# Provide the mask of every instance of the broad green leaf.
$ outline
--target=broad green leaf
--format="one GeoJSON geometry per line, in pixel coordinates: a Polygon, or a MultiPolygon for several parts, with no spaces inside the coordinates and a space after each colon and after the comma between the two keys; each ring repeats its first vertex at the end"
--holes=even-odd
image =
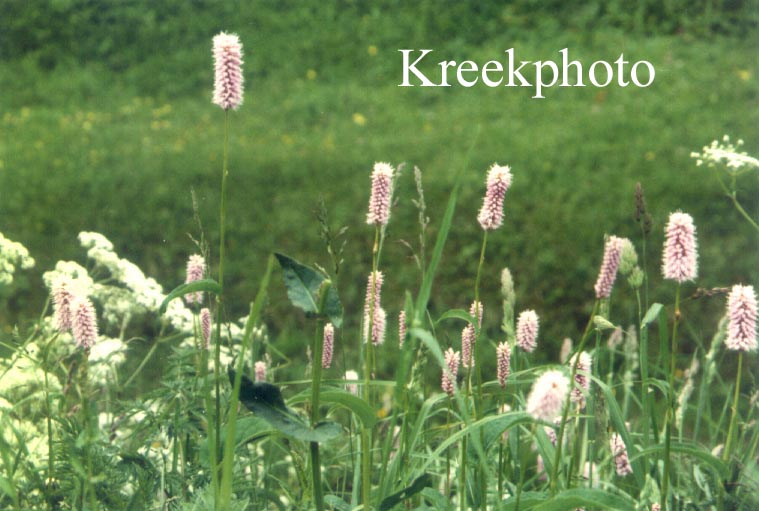
{"type": "MultiPolygon", "coordinates": [[[[672,442],[670,448],[671,453],[678,453],[693,457],[701,461],[713,469],[723,478],[729,477],[730,471],[728,466],[721,460],[713,455],[706,449],[694,443],[682,442],[672,442]]],[[[664,451],[664,445],[662,444],[641,451],[631,458],[631,462],[636,457],[652,454],[656,454],[664,451]]]]}
{"type": "Polygon", "coordinates": [[[319,311],[319,293],[322,286],[328,279],[320,272],[280,253],[274,253],[283,271],[284,282],[287,289],[288,297],[293,305],[304,311],[309,318],[321,315],[328,317],[335,327],[339,328],[342,324],[343,307],[340,301],[335,287],[330,285],[328,289],[323,311],[319,311]]]}
{"type": "MultiPolygon", "coordinates": [[[[282,433],[295,439],[310,442],[324,442],[337,437],[342,433],[342,428],[339,424],[332,422],[320,422],[312,428],[298,415],[286,406],[278,386],[261,382],[253,382],[242,374],[240,392],[240,400],[246,407],[265,420],[272,426],[282,433]]],[[[230,369],[229,373],[230,381],[234,383],[235,371],[230,369]]]]}
{"type": "Polygon", "coordinates": [[[455,508],[450,499],[445,497],[437,490],[433,488],[426,488],[421,491],[421,496],[432,504],[434,509],[437,511],[453,511],[455,508]]]}
{"type": "MultiPolygon", "coordinates": [[[[503,433],[517,425],[525,423],[531,423],[535,420],[525,412],[514,411],[497,415],[485,417],[490,420],[482,425],[482,433],[483,447],[486,452],[494,446],[501,437],[503,433]]],[[[469,443],[469,456],[476,455],[473,446],[469,443]]]]}
{"type": "Polygon", "coordinates": [[[201,279],[193,282],[182,284],[177,287],[169,293],[160,305],[159,312],[161,314],[165,313],[168,303],[175,298],[183,296],[187,294],[198,292],[208,292],[214,294],[218,294],[222,291],[220,286],[214,279],[201,279]]]}
{"type": "Polygon", "coordinates": [[[663,307],[663,305],[659,303],[653,303],[649,308],[644,317],[642,321],[641,328],[642,329],[646,327],[656,319],[660,313],[663,307]]]}
{"type": "Polygon", "coordinates": [[[380,504],[379,511],[388,511],[401,502],[412,497],[426,488],[432,486],[432,476],[429,474],[424,474],[414,480],[411,485],[383,499],[380,504]]]}
{"type": "Polygon", "coordinates": [[[351,511],[351,506],[338,496],[334,495],[325,495],[324,498],[324,502],[330,506],[340,511],[351,511]]]}
{"type": "MultiPolygon", "coordinates": [[[[378,420],[375,412],[372,408],[366,401],[359,397],[343,390],[332,389],[320,392],[319,397],[321,403],[338,405],[348,409],[358,417],[364,426],[370,428],[374,426],[378,420]]],[[[290,399],[290,403],[297,403],[306,401],[310,396],[310,391],[299,394],[290,399]]]]}
{"type": "Polygon", "coordinates": [[[473,324],[474,322],[474,318],[469,312],[462,309],[453,309],[448,311],[441,315],[435,323],[438,324],[446,320],[451,319],[460,319],[468,323],[473,324]]]}
{"type": "Polygon", "coordinates": [[[534,507],[534,511],[564,511],[568,509],[575,509],[581,507],[619,511],[635,511],[636,508],[635,501],[627,495],[620,495],[611,493],[607,490],[597,489],[577,488],[563,491],[552,498],[534,507]]]}

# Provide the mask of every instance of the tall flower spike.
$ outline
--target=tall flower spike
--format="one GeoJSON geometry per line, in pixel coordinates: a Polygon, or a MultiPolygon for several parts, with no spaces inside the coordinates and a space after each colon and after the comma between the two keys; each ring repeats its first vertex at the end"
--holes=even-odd
{"type": "Polygon", "coordinates": [[[213,97],[213,103],[226,110],[239,108],[243,101],[243,77],[241,69],[242,62],[242,46],[237,35],[222,32],[213,38],[213,50],[215,73],[215,79],[213,97]]]}
{"type": "Polygon", "coordinates": [[[676,281],[680,283],[693,280],[697,277],[697,251],[696,232],[693,219],[690,215],[678,211],[670,214],[666,228],[662,270],[664,278],[676,281]]]}
{"type": "Polygon", "coordinates": [[[267,376],[267,367],[265,361],[257,361],[254,365],[254,374],[256,382],[266,382],[267,376]]]}
{"type": "MultiPolygon", "coordinates": [[[[186,278],[185,283],[189,283],[202,280],[205,274],[205,260],[201,255],[193,254],[188,259],[186,271],[186,278]]],[[[185,297],[186,302],[190,305],[196,303],[201,304],[203,300],[203,294],[200,292],[196,292],[192,293],[188,293],[185,297]]]]}
{"type": "Polygon", "coordinates": [[[549,370],[542,374],[535,382],[529,395],[527,400],[526,411],[536,419],[550,422],[560,413],[567,394],[569,391],[569,380],[562,371],[556,370],[549,370]]]}
{"type": "Polygon", "coordinates": [[[331,367],[334,345],[334,327],[332,323],[328,322],[324,327],[323,332],[323,342],[322,359],[321,363],[323,368],[326,369],[331,367]]]}
{"type": "Polygon", "coordinates": [[[401,310],[399,314],[398,320],[399,328],[398,326],[399,340],[399,347],[402,348],[404,344],[406,335],[407,328],[406,321],[406,314],[405,310],[401,310]]]}
{"type": "Polygon", "coordinates": [[[383,226],[388,223],[390,215],[390,208],[393,191],[393,178],[394,170],[392,166],[387,163],[379,162],[374,165],[372,176],[372,182],[371,193],[367,217],[367,224],[383,226]]]}
{"type": "Polygon", "coordinates": [[[521,312],[518,318],[517,324],[516,341],[517,345],[525,351],[530,353],[534,351],[537,346],[537,339],[539,327],[539,320],[538,316],[534,310],[526,310],[521,312]]]}
{"type": "Polygon", "coordinates": [[[203,338],[205,350],[209,348],[211,336],[211,314],[209,308],[203,308],[200,312],[201,333],[203,338]]]}
{"type": "Polygon", "coordinates": [[[61,277],[55,283],[53,288],[54,322],[57,329],[62,333],[70,331],[72,327],[72,317],[71,306],[75,298],[71,290],[71,283],[66,277],[61,277]]]}
{"type": "Polygon", "coordinates": [[[620,262],[621,255],[624,244],[623,239],[615,236],[610,236],[606,242],[604,252],[602,264],[600,270],[595,286],[596,299],[607,298],[611,295],[614,282],[616,278],[620,262]]]}
{"type": "Polygon", "coordinates": [[[461,336],[461,345],[462,363],[463,367],[468,369],[474,367],[475,362],[473,357],[473,353],[475,341],[475,330],[473,325],[469,324],[463,328],[461,336]]]}
{"type": "Polygon", "coordinates": [[[507,342],[502,342],[496,347],[497,363],[497,378],[501,387],[504,388],[506,384],[506,381],[509,375],[510,367],[510,348],[507,342]]]}
{"type": "Polygon", "coordinates": [[[455,383],[458,372],[458,368],[460,361],[460,356],[459,352],[454,351],[453,348],[449,348],[445,353],[445,361],[448,371],[443,370],[441,386],[442,390],[446,392],[449,396],[453,396],[455,388],[455,383]],[[450,372],[450,378],[448,373],[448,372],[450,372]]]}
{"type": "Polygon", "coordinates": [[[88,298],[82,298],[77,300],[71,305],[72,325],[72,332],[77,346],[88,349],[94,345],[98,337],[98,329],[96,315],[94,307],[88,298]]]}
{"type": "Polygon", "coordinates": [[[367,285],[364,312],[364,343],[371,337],[371,341],[374,345],[378,345],[384,342],[386,324],[386,313],[381,306],[381,290],[384,278],[382,272],[377,271],[369,274],[367,285]],[[371,324],[371,336],[368,333],[371,324]]]}
{"type": "Polygon", "coordinates": [[[484,230],[494,230],[502,225],[503,217],[503,208],[505,193],[511,184],[512,176],[509,166],[501,166],[494,163],[491,167],[488,172],[486,193],[484,198],[483,205],[478,215],[478,221],[484,230]]]}
{"type": "Polygon", "coordinates": [[[753,286],[734,285],[728,297],[728,315],[729,319],[728,330],[728,334],[725,344],[728,349],[733,350],[752,351],[757,349],[757,301],[755,292],[753,286]]]}
{"type": "Polygon", "coordinates": [[[629,459],[626,447],[619,433],[613,432],[610,438],[610,448],[614,459],[616,471],[619,476],[627,476],[633,472],[629,459]]]}
{"type": "Polygon", "coordinates": [[[578,403],[581,410],[585,408],[586,400],[584,394],[588,392],[590,388],[590,380],[589,375],[591,374],[592,362],[592,358],[588,353],[584,351],[571,357],[568,363],[570,368],[573,367],[579,355],[579,360],[577,363],[577,371],[575,375],[575,384],[571,394],[571,402],[578,403]]]}

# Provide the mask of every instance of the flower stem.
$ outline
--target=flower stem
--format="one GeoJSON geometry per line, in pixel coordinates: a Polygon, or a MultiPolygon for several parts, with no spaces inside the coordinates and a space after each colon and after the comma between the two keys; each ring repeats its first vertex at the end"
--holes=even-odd
{"type": "Polygon", "coordinates": [[[732,415],[728,431],[724,450],[722,458],[726,462],[730,459],[732,440],[735,426],[737,419],[738,403],[740,392],[740,387],[742,372],[742,365],[743,353],[742,350],[739,354],[734,396],[732,408],[732,415]]]}
{"type": "Polygon", "coordinates": [[[666,418],[664,460],[662,488],[661,507],[662,511],[666,511],[668,500],[669,478],[671,459],[671,436],[672,424],[674,417],[674,405],[675,401],[674,388],[674,382],[676,366],[677,340],[677,329],[680,318],[680,285],[678,284],[676,289],[675,302],[675,312],[672,330],[670,357],[670,368],[668,386],[669,400],[666,418]]]}
{"type": "MultiPolygon", "coordinates": [[[[557,442],[550,483],[550,492],[551,496],[555,495],[556,490],[559,465],[561,458],[563,441],[567,418],[571,402],[571,390],[567,394],[563,408],[562,417],[559,433],[557,437],[557,442]]],[[[582,337],[574,354],[578,354],[582,352],[588,339],[593,321],[599,306],[600,301],[596,298],[593,309],[582,337]]],[[[575,357],[575,361],[572,367],[570,378],[571,388],[573,388],[580,358],[579,355],[575,357]]]]}
{"type": "MultiPolygon", "coordinates": [[[[322,365],[323,341],[322,343],[323,321],[317,321],[314,337],[312,351],[312,372],[311,399],[311,426],[313,429],[320,420],[319,411],[319,399],[322,365]]],[[[310,449],[312,476],[313,500],[317,511],[323,511],[324,507],[321,479],[321,470],[319,446],[318,442],[310,442],[310,449]]],[[[326,301],[331,283],[326,280],[322,285],[319,296],[318,313],[322,315],[326,305],[326,301]]]]}
{"type": "Polygon", "coordinates": [[[220,357],[223,301],[225,248],[226,215],[227,211],[226,200],[228,169],[229,123],[229,112],[225,109],[224,126],[223,160],[220,205],[220,234],[218,272],[219,291],[216,297],[216,326],[214,362],[215,409],[213,426],[214,430],[214,442],[209,445],[213,452],[211,457],[212,467],[212,478],[214,482],[215,496],[214,502],[217,507],[220,499],[218,494],[219,482],[218,466],[216,462],[221,450],[220,440],[221,422],[221,395],[220,382],[221,366],[220,357]]]}

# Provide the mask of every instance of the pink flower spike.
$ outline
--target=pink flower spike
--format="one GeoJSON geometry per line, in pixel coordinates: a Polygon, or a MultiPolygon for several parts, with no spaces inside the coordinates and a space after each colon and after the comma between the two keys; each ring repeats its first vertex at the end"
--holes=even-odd
{"type": "MultiPolygon", "coordinates": [[[[201,255],[195,254],[188,258],[185,283],[189,283],[201,280],[204,278],[205,272],[205,260],[201,255]]],[[[188,293],[185,297],[186,302],[190,305],[196,303],[201,304],[203,300],[203,296],[202,292],[196,292],[192,293],[188,293]]]]}
{"type": "Polygon", "coordinates": [[[502,225],[503,217],[503,207],[505,194],[511,184],[512,176],[509,166],[501,166],[495,163],[491,167],[488,172],[486,193],[484,198],[483,205],[478,215],[478,221],[484,230],[494,230],[502,225]]]}
{"type": "Polygon", "coordinates": [[[473,355],[475,344],[475,330],[473,325],[469,324],[463,328],[461,336],[462,337],[461,344],[462,364],[464,368],[470,369],[474,367],[475,363],[473,355]]]}
{"type": "Polygon", "coordinates": [[[444,367],[442,378],[441,387],[449,396],[453,396],[455,388],[455,384],[458,372],[458,368],[460,361],[460,354],[451,348],[449,348],[445,353],[445,360],[447,372],[444,367]]]}
{"type": "Polygon", "coordinates": [[[757,349],[757,299],[753,286],[734,285],[728,297],[728,334],[725,344],[728,349],[739,351],[753,351],[757,349]]]}
{"type": "Polygon", "coordinates": [[[665,235],[666,239],[664,249],[662,271],[665,279],[675,280],[679,283],[694,280],[697,276],[697,249],[696,234],[693,219],[690,215],[678,211],[670,214],[665,235]]]}
{"type": "Polygon", "coordinates": [[[331,367],[334,345],[334,327],[332,323],[328,322],[324,327],[323,332],[323,341],[322,360],[321,362],[323,370],[331,367]]]}
{"type": "Polygon", "coordinates": [[[239,108],[243,101],[243,77],[241,69],[242,62],[242,46],[237,35],[222,32],[213,38],[213,50],[215,73],[215,79],[213,97],[213,103],[226,110],[239,108]]]}
{"type": "Polygon", "coordinates": [[[592,366],[592,358],[588,353],[584,351],[571,357],[568,363],[571,371],[579,355],[579,362],[577,362],[577,371],[575,375],[575,384],[571,394],[571,402],[578,403],[581,410],[585,408],[586,404],[586,400],[584,394],[588,392],[590,388],[590,377],[592,366]]]}
{"type": "Polygon", "coordinates": [[[474,317],[476,317],[477,321],[477,329],[481,328],[482,324],[483,312],[484,311],[482,303],[478,301],[474,301],[470,307],[469,313],[474,317]]]}
{"type": "Polygon", "coordinates": [[[394,169],[390,164],[379,162],[374,165],[372,176],[372,185],[366,224],[383,226],[388,223],[390,214],[390,208],[393,191],[393,179],[394,169]]]}
{"type": "Polygon", "coordinates": [[[556,370],[549,370],[542,374],[535,382],[527,399],[526,411],[536,419],[551,422],[561,411],[566,397],[569,390],[569,380],[562,371],[556,370]]]}
{"type": "Polygon", "coordinates": [[[624,239],[614,236],[610,236],[605,244],[603,259],[598,277],[595,286],[596,297],[600,299],[609,297],[611,293],[618,271],[621,255],[624,244],[624,239]]]}
{"type": "Polygon", "coordinates": [[[267,376],[267,367],[265,361],[257,361],[254,365],[254,374],[256,382],[266,382],[267,376]]]}
{"type": "Polygon", "coordinates": [[[95,310],[90,300],[85,298],[75,300],[71,307],[72,323],[72,332],[77,346],[87,349],[94,345],[98,337],[98,328],[95,310]]]}
{"type": "Polygon", "coordinates": [[[64,333],[70,331],[72,327],[72,316],[71,307],[72,303],[75,299],[74,295],[71,291],[71,283],[69,279],[62,277],[55,282],[53,287],[52,294],[54,309],[54,323],[59,332],[64,333]]]}
{"type": "Polygon", "coordinates": [[[497,378],[501,387],[504,388],[510,371],[510,348],[507,342],[502,342],[496,347],[497,363],[497,378]]]}
{"type": "Polygon", "coordinates": [[[373,309],[378,309],[381,305],[381,291],[384,279],[383,273],[381,271],[371,272],[367,280],[367,285],[364,310],[365,314],[370,314],[373,309]]]}
{"type": "Polygon", "coordinates": [[[203,308],[200,312],[201,331],[205,349],[209,348],[211,336],[211,314],[209,308],[203,308]]]}
{"type": "Polygon", "coordinates": [[[611,452],[614,457],[616,471],[619,476],[626,476],[633,473],[632,467],[631,467],[626,447],[619,433],[613,432],[610,438],[610,446],[611,452]]]}
{"type": "Polygon", "coordinates": [[[520,348],[529,353],[531,353],[537,348],[537,339],[539,328],[539,318],[534,310],[526,310],[521,312],[518,318],[516,336],[516,343],[520,348]]]}
{"type": "Polygon", "coordinates": [[[399,314],[398,320],[399,328],[398,326],[399,340],[399,347],[402,348],[404,344],[407,330],[406,319],[406,314],[405,310],[401,310],[399,314]]]}

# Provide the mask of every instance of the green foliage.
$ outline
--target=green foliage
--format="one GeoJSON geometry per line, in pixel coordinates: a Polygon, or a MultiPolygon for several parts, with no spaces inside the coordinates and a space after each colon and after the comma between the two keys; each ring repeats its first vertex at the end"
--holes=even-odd
{"type": "Polygon", "coordinates": [[[275,255],[283,270],[283,276],[289,299],[293,305],[304,311],[309,318],[322,314],[328,317],[338,329],[342,324],[343,309],[335,288],[323,273],[304,265],[289,257],[282,254],[276,253],[275,255]],[[323,312],[319,307],[320,295],[325,289],[327,294],[325,299],[323,312]]]}

